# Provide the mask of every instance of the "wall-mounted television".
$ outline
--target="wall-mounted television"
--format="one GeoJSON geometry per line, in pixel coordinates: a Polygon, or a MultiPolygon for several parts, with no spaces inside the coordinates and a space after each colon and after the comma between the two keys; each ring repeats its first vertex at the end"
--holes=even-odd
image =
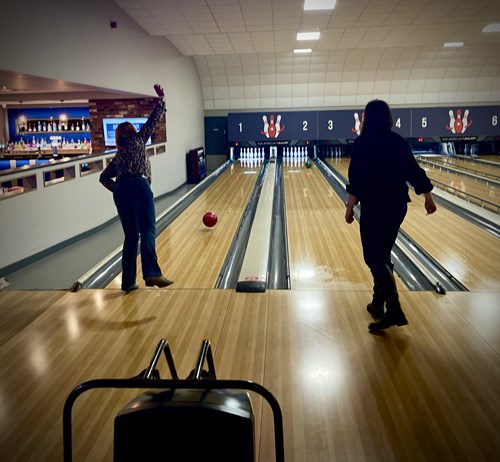
{"type": "MultiPolygon", "coordinates": [[[[104,140],[105,146],[116,146],[115,141],[115,131],[118,125],[123,122],[129,122],[133,124],[138,132],[142,126],[147,121],[147,117],[127,117],[125,118],[103,118],[103,126],[104,140]]],[[[146,144],[148,145],[151,144],[151,138],[149,138],[146,144]]]]}

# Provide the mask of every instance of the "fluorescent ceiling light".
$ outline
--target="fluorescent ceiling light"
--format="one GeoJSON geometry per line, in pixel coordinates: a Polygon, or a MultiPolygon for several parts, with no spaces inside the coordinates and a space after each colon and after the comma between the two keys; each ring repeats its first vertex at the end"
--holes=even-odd
{"type": "Polygon", "coordinates": [[[297,39],[298,41],[307,40],[318,40],[320,36],[320,32],[318,31],[316,32],[299,32],[297,35],[297,39]]]}
{"type": "Polygon", "coordinates": [[[447,42],[442,46],[447,47],[460,47],[464,46],[464,42],[447,42]]]}
{"type": "Polygon", "coordinates": [[[500,23],[493,23],[486,26],[482,29],[482,32],[500,32],[500,23]]]}
{"type": "Polygon", "coordinates": [[[298,54],[301,53],[311,53],[312,51],[311,47],[306,49],[294,49],[294,53],[298,54]]]}
{"type": "Polygon", "coordinates": [[[305,0],[304,5],[304,9],[305,11],[310,10],[333,10],[335,6],[336,2],[336,0],[305,0]]]}

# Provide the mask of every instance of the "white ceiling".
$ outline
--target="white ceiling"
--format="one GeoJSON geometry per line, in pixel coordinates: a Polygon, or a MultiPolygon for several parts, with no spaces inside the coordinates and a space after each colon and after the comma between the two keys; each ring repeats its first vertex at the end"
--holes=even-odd
{"type": "Polygon", "coordinates": [[[433,102],[491,102],[500,100],[500,33],[483,33],[482,28],[493,22],[500,22],[500,0],[338,0],[334,11],[303,11],[304,0],[114,0],[122,9],[151,35],[166,37],[182,54],[194,57],[202,84],[205,110],[249,109],[269,107],[313,107],[364,104],[373,97],[382,97],[394,104],[415,104],[433,102]],[[321,36],[317,42],[296,42],[296,33],[320,30],[321,36]],[[292,53],[295,47],[312,47],[312,54],[296,56],[292,53]],[[444,42],[465,42],[462,48],[443,48],[444,42]]]}
{"type": "MultiPolygon", "coordinates": [[[[183,55],[193,56],[199,73],[205,110],[239,110],[267,108],[321,107],[363,105],[374,97],[385,99],[394,105],[500,102],[500,33],[483,33],[482,28],[493,22],[500,23],[500,0],[338,0],[334,11],[303,11],[304,0],[114,0],[117,4],[151,36],[165,36],[183,55]],[[318,41],[296,42],[296,33],[320,30],[321,36],[318,41]],[[309,55],[293,55],[295,47],[313,48],[309,55]],[[462,48],[444,48],[444,42],[465,42],[462,48]]],[[[44,102],[61,100],[83,102],[91,98],[110,98],[144,96],[0,70],[0,104],[16,104],[19,100],[44,102]],[[1,91],[4,84],[9,91],[1,91]]]]}

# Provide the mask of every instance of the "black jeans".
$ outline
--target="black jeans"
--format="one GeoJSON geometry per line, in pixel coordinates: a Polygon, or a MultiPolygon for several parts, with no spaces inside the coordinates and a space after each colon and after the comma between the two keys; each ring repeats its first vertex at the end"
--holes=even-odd
{"type": "Polygon", "coordinates": [[[360,230],[364,259],[374,278],[374,294],[380,294],[386,303],[388,312],[395,308],[400,308],[396,287],[393,275],[393,265],[391,259],[391,252],[396,240],[399,229],[407,213],[407,203],[402,201],[380,204],[361,203],[360,230]]]}
{"type": "Polygon", "coordinates": [[[122,257],[122,288],[126,289],[132,286],[136,281],[138,247],[140,239],[142,272],[144,278],[161,275],[161,270],[157,261],[156,248],[156,240],[155,208],[153,194],[146,178],[142,177],[134,177],[117,183],[113,195],[125,236],[122,257]]]}

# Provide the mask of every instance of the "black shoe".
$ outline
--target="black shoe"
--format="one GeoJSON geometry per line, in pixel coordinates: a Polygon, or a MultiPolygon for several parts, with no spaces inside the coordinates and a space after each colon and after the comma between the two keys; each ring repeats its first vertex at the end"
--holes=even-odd
{"type": "Polygon", "coordinates": [[[127,287],[129,288],[122,287],[122,290],[127,294],[128,294],[133,291],[138,289],[139,288],[138,284],[134,284],[134,285],[127,287]]]}
{"type": "Polygon", "coordinates": [[[403,312],[391,315],[387,314],[383,316],[381,320],[377,322],[371,323],[368,325],[369,330],[373,332],[382,330],[394,326],[401,326],[408,325],[408,322],[403,312]]]}
{"type": "Polygon", "coordinates": [[[163,276],[153,276],[155,277],[150,277],[145,279],[145,282],[146,286],[151,287],[155,286],[160,287],[166,287],[174,283],[172,281],[168,279],[163,276]]]}
{"type": "Polygon", "coordinates": [[[367,310],[374,319],[378,320],[383,318],[384,314],[384,305],[375,304],[374,302],[371,303],[367,305],[367,310]]]}

